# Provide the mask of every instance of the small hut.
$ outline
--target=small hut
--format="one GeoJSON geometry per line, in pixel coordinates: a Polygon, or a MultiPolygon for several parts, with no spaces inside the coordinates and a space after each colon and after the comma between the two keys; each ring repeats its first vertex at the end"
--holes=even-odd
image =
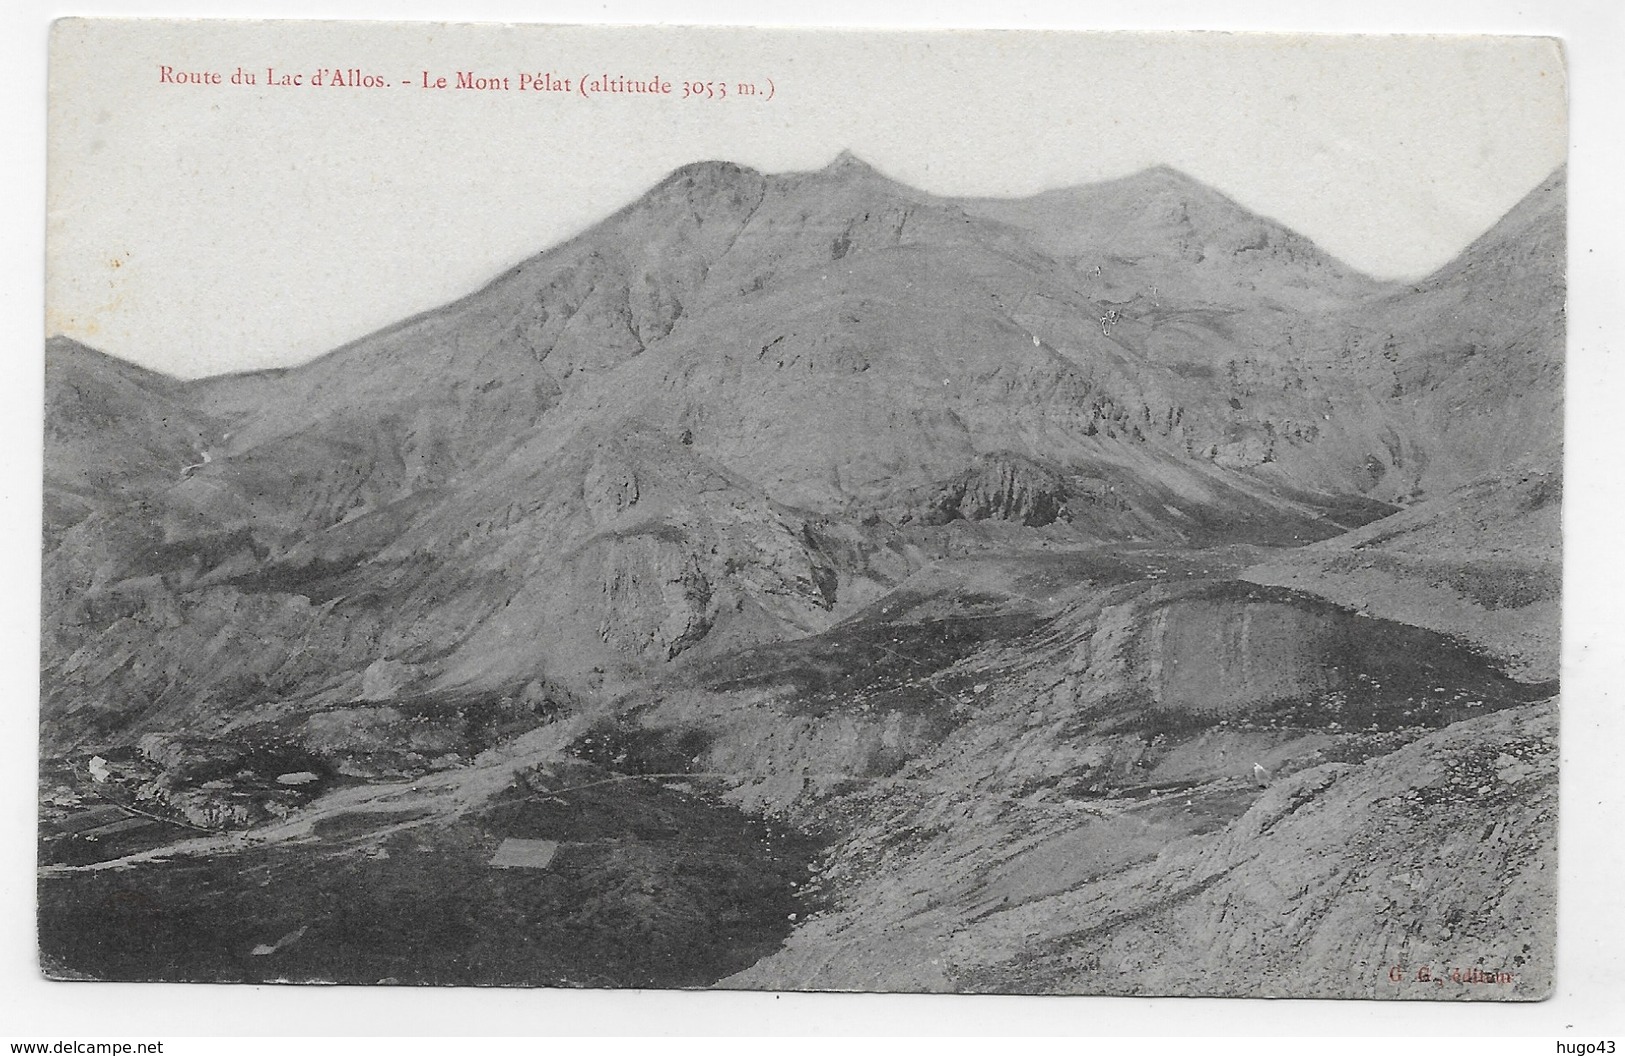
{"type": "Polygon", "coordinates": [[[507,838],[499,847],[489,864],[496,868],[544,869],[550,865],[560,846],[556,840],[507,838]]]}

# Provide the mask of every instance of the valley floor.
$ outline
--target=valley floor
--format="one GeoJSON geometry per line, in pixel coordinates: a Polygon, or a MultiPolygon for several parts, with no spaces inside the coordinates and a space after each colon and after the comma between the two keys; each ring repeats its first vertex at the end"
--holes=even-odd
{"type": "Polygon", "coordinates": [[[584,986],[710,986],[785,989],[1537,1000],[1550,989],[1555,885],[1556,683],[1517,682],[1461,640],[1239,577],[1260,555],[1249,548],[1181,552],[1131,547],[942,561],[823,634],[697,661],[615,699],[586,704],[467,761],[406,780],[335,782],[286,814],[237,832],[202,832],[72,765],[47,770],[41,850],[41,952],[46,973],[59,978],[584,986]]]}

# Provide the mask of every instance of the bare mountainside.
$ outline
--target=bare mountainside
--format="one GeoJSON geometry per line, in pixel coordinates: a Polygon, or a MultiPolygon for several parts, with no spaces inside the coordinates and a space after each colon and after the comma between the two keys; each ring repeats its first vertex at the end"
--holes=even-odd
{"type": "Polygon", "coordinates": [[[1038,246],[1077,269],[1101,299],[1121,304],[1169,302],[1195,308],[1279,307],[1295,310],[1336,307],[1380,293],[1383,285],[1336,261],[1304,236],[1248,210],[1213,189],[1169,167],[1158,166],[1118,180],[1042,193],[1025,199],[973,199],[962,203],[970,213],[1003,221],[1029,232],[1038,246]]]}
{"type": "Polygon", "coordinates": [[[1370,281],[1290,231],[1169,168],[1023,200],[949,200],[906,188],[847,154],[821,171],[771,176],[720,161],[684,166],[616,215],[453,302],[290,369],[181,383],[59,339],[48,343],[43,689],[42,950],[53,974],[148,978],[664,985],[1529,998],[1548,986],[1563,316],[1563,183],[1561,171],[1439,273],[1408,286],[1370,281]],[[1249,952],[1245,977],[1223,979],[1188,943],[1249,952]],[[1492,982],[1416,985],[1417,966],[1489,971],[1492,982]],[[1415,829],[1382,829],[1388,803],[1417,805],[1415,829]],[[430,935],[377,921],[427,915],[450,922],[430,935]],[[289,877],[287,889],[242,886],[260,869],[289,877]],[[106,900],[109,869],[139,900],[106,900]]]}

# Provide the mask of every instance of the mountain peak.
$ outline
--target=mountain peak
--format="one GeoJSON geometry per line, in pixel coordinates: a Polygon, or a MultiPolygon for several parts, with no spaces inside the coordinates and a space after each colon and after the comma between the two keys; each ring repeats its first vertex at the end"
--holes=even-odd
{"type": "Polygon", "coordinates": [[[45,343],[45,360],[48,371],[68,370],[99,375],[116,374],[148,385],[169,386],[178,383],[170,376],[102,351],[65,335],[58,334],[48,337],[45,343]]]}
{"type": "Polygon", "coordinates": [[[48,337],[45,344],[45,351],[48,358],[82,357],[95,359],[114,358],[71,337],[61,334],[55,334],[48,337]]]}
{"type": "Polygon", "coordinates": [[[1201,182],[1185,172],[1167,163],[1158,163],[1132,174],[1124,179],[1157,180],[1186,184],[1196,184],[1201,182]]]}
{"type": "Polygon", "coordinates": [[[825,172],[838,172],[853,169],[866,169],[872,171],[872,167],[866,162],[849,149],[843,149],[838,154],[825,168],[825,172]]]}
{"type": "Polygon", "coordinates": [[[709,160],[685,164],[673,170],[655,186],[654,190],[682,183],[691,186],[701,184],[722,184],[736,181],[757,182],[763,179],[762,173],[748,166],[721,160],[709,160]]]}
{"type": "Polygon", "coordinates": [[[1241,208],[1231,199],[1208,184],[1184,171],[1166,163],[1159,163],[1123,176],[1069,189],[1076,192],[1105,191],[1140,194],[1174,194],[1186,200],[1224,203],[1235,208],[1241,208]]]}
{"type": "Polygon", "coordinates": [[[817,175],[845,180],[862,179],[874,179],[893,182],[869,163],[848,149],[843,149],[828,165],[818,171],[817,175]]]}

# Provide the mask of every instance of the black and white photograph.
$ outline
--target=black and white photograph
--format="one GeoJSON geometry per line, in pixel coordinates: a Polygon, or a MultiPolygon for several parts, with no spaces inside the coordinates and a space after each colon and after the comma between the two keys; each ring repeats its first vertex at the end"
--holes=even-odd
{"type": "Polygon", "coordinates": [[[1557,951],[1567,269],[1567,72],[1562,42],[1541,36],[770,29],[67,19],[51,29],[38,745],[38,959],[47,979],[97,982],[1367,999],[1400,1002],[1530,1002],[1552,995],[1557,951]]]}

